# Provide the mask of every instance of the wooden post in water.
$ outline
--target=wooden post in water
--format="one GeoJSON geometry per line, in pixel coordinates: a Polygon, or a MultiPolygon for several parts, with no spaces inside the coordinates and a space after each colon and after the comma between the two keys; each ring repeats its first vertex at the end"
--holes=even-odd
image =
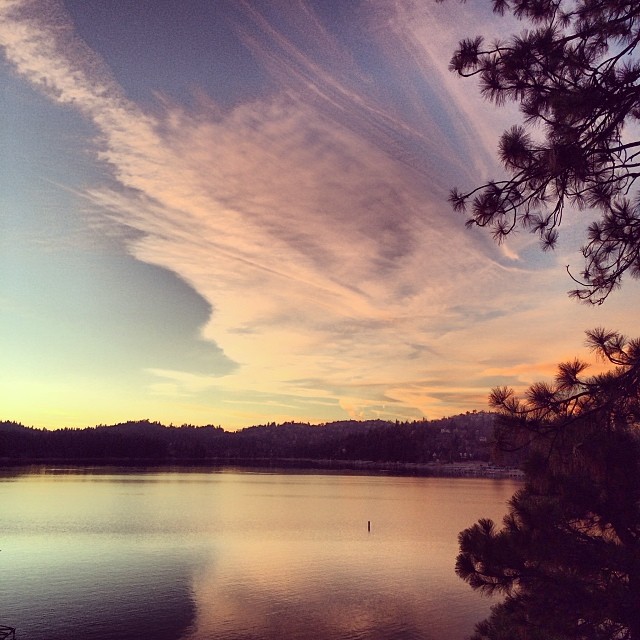
{"type": "Polygon", "coordinates": [[[371,530],[371,521],[368,521],[368,532],[372,531],[371,530]]]}

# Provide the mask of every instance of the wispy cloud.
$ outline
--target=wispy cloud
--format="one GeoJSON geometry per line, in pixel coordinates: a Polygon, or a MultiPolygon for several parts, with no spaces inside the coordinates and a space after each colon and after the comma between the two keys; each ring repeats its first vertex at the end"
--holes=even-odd
{"type": "MultiPolygon", "coordinates": [[[[486,364],[504,355],[504,344],[519,337],[505,335],[510,324],[524,319],[505,318],[505,310],[539,307],[531,297],[531,272],[513,260],[517,254],[502,256],[483,237],[463,231],[461,221],[447,212],[446,191],[457,179],[486,172],[495,125],[472,115],[465,93],[443,71],[456,34],[442,11],[421,11],[410,2],[364,4],[373,47],[386,61],[389,78],[402,69],[412,77],[386,91],[303,1],[295,2],[281,17],[289,22],[286,34],[249,3],[238,3],[244,20],[238,23],[238,32],[278,88],[267,97],[224,111],[202,99],[196,111],[164,99],[152,115],[126,97],[104,64],[75,34],[60,4],[47,0],[1,0],[0,5],[0,42],[16,71],[61,104],[75,108],[96,126],[95,155],[110,168],[112,183],[88,187],[86,195],[114,223],[135,230],[129,249],[137,258],[176,271],[209,302],[214,312],[201,332],[239,366],[221,378],[198,377],[189,372],[157,371],[156,393],[198,393],[212,387],[239,396],[281,397],[293,395],[320,403],[338,402],[350,415],[419,415],[477,406],[486,394],[482,379],[507,372],[486,364]]],[[[537,363],[541,357],[521,349],[522,363],[537,363]]]]}

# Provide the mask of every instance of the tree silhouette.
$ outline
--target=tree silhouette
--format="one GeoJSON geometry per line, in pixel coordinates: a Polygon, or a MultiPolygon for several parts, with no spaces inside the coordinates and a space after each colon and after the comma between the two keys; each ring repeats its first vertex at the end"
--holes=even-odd
{"type": "Polygon", "coordinates": [[[456,573],[474,588],[488,594],[507,594],[503,603],[493,607],[491,616],[476,627],[475,639],[581,639],[640,640],[640,340],[628,341],[620,334],[599,329],[588,333],[588,343],[598,354],[616,366],[609,373],[584,378],[586,364],[577,360],[560,365],[554,384],[534,384],[521,400],[508,388],[494,389],[489,401],[499,414],[496,433],[501,448],[527,450],[527,481],[525,487],[513,496],[501,530],[487,518],[460,533],[456,573]]]}
{"type": "Polygon", "coordinates": [[[482,37],[462,40],[451,61],[450,68],[463,76],[478,76],[483,96],[498,105],[511,100],[519,104],[526,126],[517,125],[504,132],[499,143],[499,157],[510,177],[488,182],[470,191],[451,190],[450,200],[456,210],[469,212],[467,224],[488,227],[498,243],[516,228],[523,228],[539,235],[544,250],[555,247],[566,205],[598,212],[589,227],[583,252],[585,269],[576,277],[570,274],[579,287],[569,293],[580,300],[601,304],[620,283],[624,273],[640,278],[640,200],[632,188],[640,173],[640,143],[637,126],[640,122],[640,61],[635,50],[640,40],[640,3],[633,0],[493,0],[494,10],[498,15],[510,11],[518,18],[531,22],[531,28],[509,39],[486,45],[482,37]],[[536,138],[530,134],[530,125],[538,125],[536,138]]]}

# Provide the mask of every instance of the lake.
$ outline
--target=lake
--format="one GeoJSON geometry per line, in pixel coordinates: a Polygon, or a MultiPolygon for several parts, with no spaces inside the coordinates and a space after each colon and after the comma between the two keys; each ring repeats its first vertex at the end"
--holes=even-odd
{"type": "Polygon", "coordinates": [[[159,640],[408,639],[463,640],[494,603],[469,589],[454,573],[458,532],[484,516],[500,521],[507,509],[506,502],[521,484],[513,480],[393,477],[384,476],[197,470],[54,469],[50,467],[6,472],[0,476],[0,623],[17,627],[17,640],[159,640]]]}

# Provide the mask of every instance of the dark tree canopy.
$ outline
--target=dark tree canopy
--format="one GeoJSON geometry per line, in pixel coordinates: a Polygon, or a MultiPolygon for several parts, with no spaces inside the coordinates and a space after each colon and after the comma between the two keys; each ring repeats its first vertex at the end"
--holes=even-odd
{"type": "Polygon", "coordinates": [[[523,399],[516,398],[512,391],[503,387],[492,391],[491,403],[499,415],[496,433],[499,447],[526,450],[526,486],[512,497],[501,530],[490,519],[483,519],[459,535],[460,551],[455,569],[459,576],[480,592],[506,594],[504,602],[492,608],[492,615],[476,627],[475,640],[564,639],[640,640],[640,340],[628,341],[617,333],[598,330],[588,333],[591,348],[616,366],[607,373],[590,377],[583,376],[586,365],[578,360],[560,365],[554,384],[534,384],[523,399]]]}
{"type": "Polygon", "coordinates": [[[483,96],[498,105],[511,100],[519,104],[526,126],[517,125],[504,132],[499,143],[499,155],[509,177],[487,183],[468,192],[452,191],[450,199],[455,209],[469,212],[467,224],[488,227],[498,243],[517,227],[539,234],[543,249],[554,248],[566,206],[595,211],[583,248],[584,266],[582,273],[571,276],[579,286],[570,294],[579,299],[600,304],[620,283],[624,273],[640,278],[640,198],[633,185],[640,174],[640,142],[637,128],[640,123],[640,60],[636,49],[640,40],[640,2],[636,0],[492,0],[496,14],[511,12],[532,27],[509,39],[488,44],[482,37],[462,40],[451,61],[451,69],[463,76],[478,76],[483,96]]]}

